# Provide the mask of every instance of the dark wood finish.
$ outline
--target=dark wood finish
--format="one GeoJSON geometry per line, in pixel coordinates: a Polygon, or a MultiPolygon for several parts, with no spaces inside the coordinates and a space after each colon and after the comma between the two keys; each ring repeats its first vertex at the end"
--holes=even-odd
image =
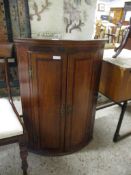
{"type": "Polygon", "coordinates": [[[105,61],[103,61],[102,68],[102,70],[100,82],[100,89],[99,87],[100,92],[109,98],[116,102],[119,102],[131,99],[131,68],[122,68],[109,62],[105,61]]]}
{"type": "Polygon", "coordinates": [[[66,123],[65,144],[65,148],[67,151],[75,149],[75,147],[78,147],[83,144],[82,142],[89,140],[92,138],[92,133],[91,128],[93,124],[91,120],[95,117],[91,113],[95,110],[92,108],[96,105],[97,89],[99,78],[100,67],[100,63],[99,56],[94,57],[93,51],[89,51],[87,48],[87,51],[76,53],[70,54],[68,63],[67,82],[67,112],[66,123]],[[98,80],[94,81],[94,78],[98,80]],[[98,72],[98,75],[95,73],[98,72]],[[98,64],[97,66],[95,65],[98,64]]]}
{"type": "Polygon", "coordinates": [[[66,78],[66,69],[67,59],[64,54],[61,54],[57,53],[63,58],[60,60],[52,60],[53,54],[53,52],[45,53],[43,49],[42,53],[35,53],[31,52],[29,58],[29,62],[30,66],[32,69],[31,90],[31,97],[33,97],[31,101],[32,105],[32,113],[35,114],[36,121],[36,125],[37,127],[35,133],[35,141],[38,146],[38,148],[45,149],[60,149],[60,147],[62,151],[64,140],[63,142],[64,134],[64,129],[63,125],[64,121],[64,117],[62,112],[60,116],[60,111],[63,107],[65,104],[65,96],[66,98],[65,92],[66,84],[65,86],[66,78]]]}
{"type": "MultiPolygon", "coordinates": [[[[131,99],[131,68],[124,68],[114,64],[107,61],[103,61],[101,76],[100,83],[99,91],[104,95],[106,96],[116,103],[123,102],[123,104],[119,106],[121,106],[121,111],[120,115],[116,129],[114,136],[113,141],[116,142],[122,139],[127,137],[127,136],[131,135],[131,132],[129,132],[123,135],[120,135],[120,130],[121,126],[126,110],[127,105],[127,101],[131,99]]],[[[121,52],[124,48],[131,50],[131,17],[130,20],[130,24],[127,30],[127,32],[124,38],[119,47],[115,49],[116,53],[113,57],[114,58],[116,58],[121,52]]]]}
{"type": "MultiPolygon", "coordinates": [[[[100,86],[99,88],[100,92],[111,99],[116,102],[125,101],[131,99],[131,68],[123,68],[117,65],[115,65],[107,61],[103,61],[102,68],[102,70],[100,82],[100,86]]],[[[116,48],[116,54],[112,57],[115,58],[121,53],[121,52],[123,48],[131,50],[131,18],[130,20],[130,24],[128,28],[127,32],[123,40],[118,48],[116,48]]]]}
{"type": "Polygon", "coordinates": [[[28,163],[27,163],[28,149],[27,150],[28,140],[27,134],[28,133],[24,134],[24,136],[19,137],[18,141],[19,141],[20,155],[22,162],[22,166],[21,167],[23,171],[23,175],[27,175],[28,163]]]}
{"type": "Polygon", "coordinates": [[[92,139],[94,120],[95,110],[98,88],[100,73],[103,50],[105,41],[100,40],[88,41],[65,41],[43,40],[24,39],[15,41],[17,50],[18,65],[20,84],[20,91],[21,93],[24,118],[29,134],[29,147],[35,151],[41,151],[52,154],[65,154],[79,149],[88,143],[92,139]]]}
{"type": "Polygon", "coordinates": [[[127,101],[124,101],[121,107],[121,109],[122,107],[121,112],[117,126],[113,139],[114,143],[115,142],[119,141],[125,138],[130,135],[131,135],[131,132],[129,132],[123,135],[120,135],[120,130],[124,116],[125,113],[127,108],[127,101]]]}
{"type": "Polygon", "coordinates": [[[89,109],[91,104],[90,101],[90,90],[91,82],[93,65],[93,60],[90,54],[91,53],[85,52],[76,53],[72,54],[69,56],[68,67],[69,67],[67,77],[67,104],[68,104],[67,108],[66,129],[66,141],[65,141],[67,150],[72,148],[72,149],[78,145],[89,137],[89,134],[86,135],[86,132],[89,133],[90,126],[89,128],[91,117],[90,119],[91,114],[89,109]]]}
{"type": "Polygon", "coordinates": [[[3,56],[5,58],[11,57],[13,50],[13,43],[7,43],[3,42],[1,43],[0,44],[0,60],[2,58],[3,60],[3,56]]]}
{"type": "MultiPolygon", "coordinates": [[[[0,139],[0,145],[4,145],[12,143],[18,142],[20,147],[20,154],[22,162],[22,165],[23,175],[27,175],[27,170],[28,166],[27,161],[27,157],[28,153],[27,148],[27,141],[28,139],[26,130],[24,125],[17,111],[13,102],[12,95],[11,97],[11,92],[9,80],[9,75],[8,62],[8,58],[12,56],[13,44],[11,43],[4,43],[2,44],[1,42],[0,47],[0,59],[3,59],[4,61],[5,74],[5,78],[7,87],[7,91],[8,91],[10,106],[11,104],[12,108],[16,114],[17,117],[23,128],[23,134],[21,135],[16,136],[12,137],[9,137],[4,139],[0,139]]],[[[5,116],[0,116],[3,117],[5,116]]]]}

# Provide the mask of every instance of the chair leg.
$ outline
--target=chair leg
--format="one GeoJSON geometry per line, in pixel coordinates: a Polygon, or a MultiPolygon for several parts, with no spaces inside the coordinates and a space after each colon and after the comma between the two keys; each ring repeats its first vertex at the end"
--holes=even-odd
{"type": "Polygon", "coordinates": [[[23,175],[27,175],[28,164],[27,161],[28,152],[27,145],[27,137],[25,134],[24,136],[20,138],[19,143],[20,151],[20,155],[22,162],[22,166],[21,167],[23,171],[23,175]]]}

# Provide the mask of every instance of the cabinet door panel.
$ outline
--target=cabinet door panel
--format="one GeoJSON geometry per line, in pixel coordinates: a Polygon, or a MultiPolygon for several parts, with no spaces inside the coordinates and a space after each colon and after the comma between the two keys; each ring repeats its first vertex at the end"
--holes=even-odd
{"type": "Polygon", "coordinates": [[[33,112],[35,116],[35,125],[34,127],[36,131],[38,139],[38,149],[51,150],[51,148],[54,152],[54,150],[58,151],[63,149],[64,129],[64,120],[65,118],[61,112],[62,107],[65,106],[65,90],[66,84],[65,86],[66,80],[66,57],[63,55],[59,55],[62,57],[54,57],[57,59],[53,59],[53,53],[48,54],[40,53],[42,54],[34,53],[30,54],[31,59],[30,60],[30,65],[32,68],[32,77],[31,81],[32,101],[32,105],[33,112]]]}
{"type": "Polygon", "coordinates": [[[67,107],[66,132],[66,149],[73,149],[73,147],[79,146],[84,143],[88,140],[86,133],[89,133],[90,118],[91,118],[90,106],[91,90],[91,84],[92,70],[93,60],[92,60],[90,55],[88,53],[88,57],[85,53],[81,53],[77,54],[74,54],[69,56],[68,61],[68,68],[67,95],[67,107]]]}

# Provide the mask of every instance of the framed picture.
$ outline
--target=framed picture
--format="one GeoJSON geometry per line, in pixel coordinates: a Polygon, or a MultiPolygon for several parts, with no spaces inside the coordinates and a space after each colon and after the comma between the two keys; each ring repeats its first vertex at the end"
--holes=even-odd
{"type": "Polygon", "coordinates": [[[98,11],[105,11],[105,4],[101,3],[99,3],[98,6],[98,11]]]}

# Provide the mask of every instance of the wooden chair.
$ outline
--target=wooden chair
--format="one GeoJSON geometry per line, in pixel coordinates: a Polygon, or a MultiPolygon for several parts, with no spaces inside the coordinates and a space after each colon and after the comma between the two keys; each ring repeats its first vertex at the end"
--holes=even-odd
{"type": "Polygon", "coordinates": [[[124,135],[120,136],[120,134],[119,134],[121,126],[126,109],[127,105],[127,101],[131,99],[131,18],[130,20],[130,24],[128,28],[127,27],[127,32],[121,43],[119,47],[115,49],[115,54],[113,54],[112,50],[107,50],[108,54],[104,54],[104,58],[102,68],[100,83],[99,91],[113,101],[121,106],[121,112],[119,120],[117,126],[116,131],[114,135],[113,141],[115,142],[122,139],[131,134],[131,132],[128,133],[124,135]]]}
{"type": "Polygon", "coordinates": [[[113,54],[113,58],[115,58],[121,53],[123,49],[126,49],[131,50],[131,17],[130,19],[130,23],[128,27],[127,26],[127,30],[125,36],[122,41],[119,47],[115,48],[115,52],[116,52],[114,56],[113,54]]]}
{"type": "Polygon", "coordinates": [[[27,170],[28,166],[27,161],[27,153],[28,155],[27,148],[27,133],[23,123],[16,109],[12,99],[10,85],[9,80],[8,61],[8,57],[9,59],[12,55],[13,44],[9,43],[0,43],[0,59],[2,59],[4,64],[5,72],[6,77],[5,77],[9,98],[0,98],[0,145],[4,145],[17,142],[19,143],[20,151],[20,156],[22,160],[22,165],[23,175],[27,175],[27,170]]]}

